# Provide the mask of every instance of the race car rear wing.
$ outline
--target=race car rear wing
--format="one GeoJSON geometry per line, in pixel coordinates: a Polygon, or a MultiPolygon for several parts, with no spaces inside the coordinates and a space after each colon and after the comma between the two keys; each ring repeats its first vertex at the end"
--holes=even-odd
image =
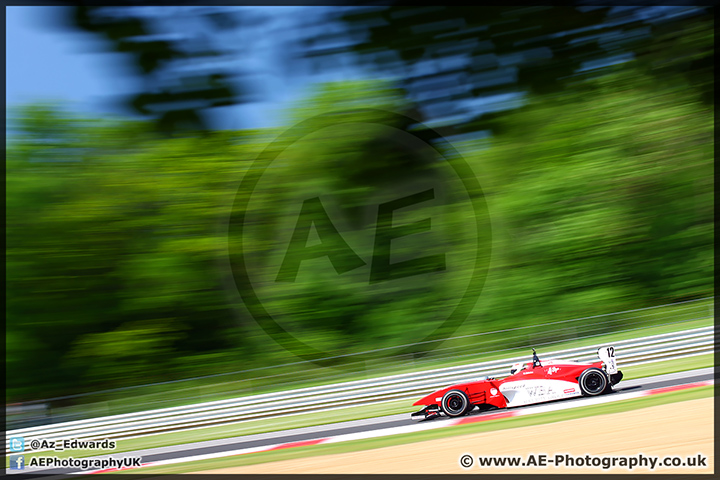
{"type": "Polygon", "coordinates": [[[615,350],[613,346],[608,346],[599,348],[597,353],[600,360],[604,362],[606,371],[609,375],[617,374],[618,370],[615,355],[615,350]]]}

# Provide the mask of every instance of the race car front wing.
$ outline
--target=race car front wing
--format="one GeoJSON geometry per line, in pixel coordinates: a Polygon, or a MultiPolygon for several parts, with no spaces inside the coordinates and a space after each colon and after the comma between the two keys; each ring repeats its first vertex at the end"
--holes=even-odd
{"type": "Polygon", "coordinates": [[[430,405],[425,407],[421,410],[412,414],[410,419],[420,421],[436,418],[440,416],[440,410],[438,405],[430,405]]]}

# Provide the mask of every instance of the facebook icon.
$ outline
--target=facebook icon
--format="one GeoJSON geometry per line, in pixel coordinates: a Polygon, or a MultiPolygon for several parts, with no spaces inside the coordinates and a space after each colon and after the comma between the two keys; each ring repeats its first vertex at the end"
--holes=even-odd
{"type": "Polygon", "coordinates": [[[23,470],[25,465],[25,460],[24,455],[12,455],[9,457],[10,469],[15,470],[23,470]]]}

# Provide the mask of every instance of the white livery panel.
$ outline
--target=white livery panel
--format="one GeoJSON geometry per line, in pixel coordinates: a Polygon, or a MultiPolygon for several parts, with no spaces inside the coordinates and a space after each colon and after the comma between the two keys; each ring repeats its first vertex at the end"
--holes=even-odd
{"type": "Polygon", "coordinates": [[[578,384],[573,382],[563,380],[543,379],[529,379],[503,383],[500,387],[501,393],[505,396],[508,407],[513,407],[548,401],[563,399],[581,395],[582,393],[578,384]]]}

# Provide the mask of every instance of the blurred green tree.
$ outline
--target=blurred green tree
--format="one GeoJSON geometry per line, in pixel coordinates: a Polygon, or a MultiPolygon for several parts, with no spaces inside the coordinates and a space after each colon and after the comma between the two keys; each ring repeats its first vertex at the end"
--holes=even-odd
{"type": "MultiPolygon", "coordinates": [[[[638,56],[646,62],[647,72],[661,79],[671,72],[684,74],[689,84],[701,90],[704,101],[712,102],[713,54],[712,9],[705,7],[590,6],[580,3],[570,6],[382,6],[360,7],[331,11],[327,18],[343,22],[351,34],[331,31],[307,40],[307,56],[318,59],[319,65],[328,65],[327,60],[349,52],[356,53],[362,64],[377,72],[394,73],[425,115],[442,120],[449,133],[465,133],[497,128],[492,119],[499,113],[477,109],[479,98],[491,101],[503,94],[526,95],[559,95],[571,85],[589,76],[602,75],[611,64],[638,56]]],[[[499,114],[521,103],[517,101],[506,101],[499,114]]]]}
{"type": "Polygon", "coordinates": [[[134,112],[153,120],[157,129],[166,134],[193,131],[207,131],[214,125],[208,114],[212,108],[232,105],[242,102],[244,98],[238,79],[240,74],[220,65],[231,56],[226,49],[210,44],[202,30],[195,24],[194,19],[212,29],[238,28],[242,11],[220,11],[211,7],[191,10],[170,6],[160,7],[130,5],[110,7],[106,5],[81,3],[72,7],[71,24],[85,31],[93,33],[108,41],[113,51],[128,54],[144,84],[141,91],[126,98],[123,103],[134,112]],[[162,23],[172,18],[174,32],[168,32],[162,23]]]}
{"type": "MultiPolygon", "coordinates": [[[[473,157],[484,175],[502,254],[486,285],[478,312],[479,318],[503,327],[511,317],[516,325],[529,324],[540,319],[571,318],[713,295],[713,132],[712,109],[703,102],[697,90],[677,88],[684,81],[676,76],[671,84],[657,81],[655,76],[627,66],[566,91],[560,96],[532,96],[527,105],[496,120],[500,133],[489,142],[489,148],[473,157]]],[[[621,325],[606,325],[608,331],[621,325]]]]}
{"type": "MultiPolygon", "coordinates": [[[[709,8],[681,7],[660,12],[650,7],[590,6],[579,3],[567,6],[482,6],[371,6],[325,9],[317,18],[309,16],[307,28],[298,28],[305,58],[316,59],[318,69],[338,69],[346,62],[333,62],[339,56],[359,58],[362,64],[396,76],[427,117],[452,117],[444,120],[459,133],[492,128],[489,115],[479,115],[474,99],[512,93],[551,94],[561,92],[582,68],[601,69],[604,65],[636,55],[649,56],[652,65],[685,73],[695,86],[703,89],[706,101],[711,101],[712,81],[712,34],[708,38],[704,24],[713,24],[709,8]]],[[[160,130],[168,133],[211,128],[210,113],[214,107],[238,104],[247,101],[249,90],[238,72],[230,72],[226,66],[232,55],[219,39],[222,34],[258,21],[248,10],[215,6],[158,8],[129,5],[118,7],[83,4],[72,7],[71,25],[108,40],[113,51],[129,54],[143,83],[142,91],[127,98],[125,104],[137,113],[152,119],[160,130]]]]}
{"type": "Polygon", "coordinates": [[[19,132],[8,147],[7,176],[7,296],[9,367],[33,373],[9,379],[8,391],[63,394],[110,382],[132,384],[142,380],[176,378],[187,374],[184,357],[223,350],[233,357],[231,369],[240,369],[244,342],[234,306],[228,301],[221,258],[225,247],[224,227],[228,213],[227,193],[243,163],[241,150],[232,143],[243,136],[218,133],[198,139],[158,139],[150,124],[115,121],[91,121],[68,117],[53,109],[32,107],[17,114],[19,132]],[[117,350],[115,334],[129,336],[134,332],[145,337],[134,351],[138,359],[127,358],[133,349],[117,350]],[[132,365],[144,365],[150,357],[168,368],[147,371],[142,377],[132,365]],[[118,377],[104,380],[103,370],[92,361],[107,364],[117,362],[118,377]],[[122,374],[124,357],[129,362],[126,374],[122,374]]]}

